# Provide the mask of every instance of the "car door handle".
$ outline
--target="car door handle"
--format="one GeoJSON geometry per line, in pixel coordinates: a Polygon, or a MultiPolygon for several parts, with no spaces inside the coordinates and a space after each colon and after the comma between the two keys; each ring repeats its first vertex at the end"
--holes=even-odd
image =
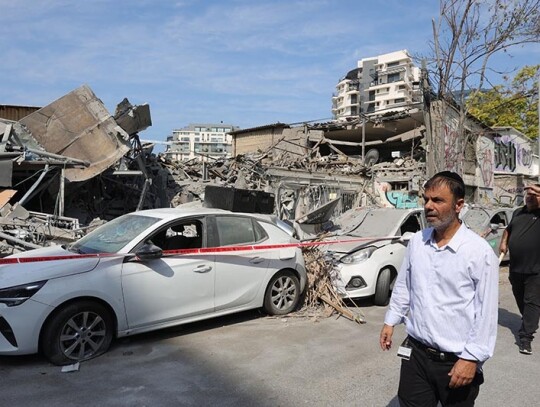
{"type": "Polygon", "coordinates": [[[265,259],[260,257],[255,257],[249,260],[249,262],[253,264],[257,264],[261,263],[265,261],[265,259]]]}
{"type": "Polygon", "coordinates": [[[212,270],[212,267],[207,265],[202,265],[197,267],[192,271],[199,273],[206,273],[212,270]]]}

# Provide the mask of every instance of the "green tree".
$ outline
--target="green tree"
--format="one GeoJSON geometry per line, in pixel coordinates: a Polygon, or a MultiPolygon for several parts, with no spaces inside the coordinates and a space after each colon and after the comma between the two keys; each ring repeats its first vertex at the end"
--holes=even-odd
{"type": "Polygon", "coordinates": [[[538,137],[538,127],[539,123],[538,116],[538,87],[537,82],[540,65],[526,66],[519,71],[512,80],[507,78],[507,83],[503,85],[498,85],[487,91],[474,93],[467,101],[467,106],[469,113],[476,117],[481,121],[489,126],[512,126],[532,139],[538,137]]]}
{"type": "MultiPolygon", "coordinates": [[[[471,98],[499,74],[491,66],[492,57],[501,53],[509,53],[517,47],[529,43],[538,43],[540,39],[540,0],[439,0],[440,10],[438,19],[432,19],[433,36],[430,55],[423,70],[424,95],[428,95],[427,104],[432,107],[426,129],[427,146],[430,152],[426,158],[428,176],[445,169],[450,164],[447,159],[444,142],[444,136],[448,122],[452,121],[453,130],[462,146],[455,146],[454,151],[465,150],[465,145],[481,134],[471,132],[466,128],[467,114],[466,95],[471,98]],[[458,114],[457,121],[452,119],[455,101],[457,104],[458,114]],[[448,101],[448,103],[432,103],[432,101],[448,101]],[[431,117],[442,118],[431,122],[431,117]],[[430,98],[434,93],[435,99],[430,98]]],[[[464,162],[465,158],[454,157],[452,161],[456,163],[464,162]]],[[[460,165],[456,164],[455,170],[459,171],[460,165]]]]}

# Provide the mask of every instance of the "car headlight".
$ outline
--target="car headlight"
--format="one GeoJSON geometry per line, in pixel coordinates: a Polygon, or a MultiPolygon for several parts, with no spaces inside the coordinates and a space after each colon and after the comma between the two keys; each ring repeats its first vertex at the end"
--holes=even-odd
{"type": "Polygon", "coordinates": [[[368,259],[377,248],[373,246],[369,246],[359,250],[355,252],[342,257],[340,261],[345,264],[353,264],[360,263],[368,259]]]}
{"type": "Polygon", "coordinates": [[[6,304],[9,307],[20,305],[30,298],[40,290],[47,281],[47,280],[36,282],[0,289],[0,303],[6,304]]]}

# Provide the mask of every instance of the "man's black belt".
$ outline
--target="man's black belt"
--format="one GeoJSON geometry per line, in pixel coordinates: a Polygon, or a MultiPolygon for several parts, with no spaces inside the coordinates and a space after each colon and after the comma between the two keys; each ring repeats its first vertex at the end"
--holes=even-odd
{"type": "Polygon", "coordinates": [[[414,347],[423,352],[431,359],[435,361],[448,362],[455,362],[459,359],[457,355],[453,353],[449,352],[444,352],[432,347],[430,347],[417,340],[409,335],[407,339],[410,344],[414,347]]]}

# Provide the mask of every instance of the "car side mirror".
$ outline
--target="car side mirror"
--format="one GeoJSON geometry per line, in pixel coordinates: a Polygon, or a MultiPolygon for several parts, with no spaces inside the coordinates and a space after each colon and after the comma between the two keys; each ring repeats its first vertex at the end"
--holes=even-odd
{"type": "Polygon", "coordinates": [[[409,232],[405,232],[401,237],[400,235],[399,242],[406,244],[407,244],[410,239],[411,239],[414,234],[415,233],[409,232]]]}
{"type": "Polygon", "coordinates": [[[161,258],[163,254],[163,250],[159,247],[153,244],[147,244],[149,243],[145,244],[138,250],[135,253],[138,258],[142,260],[148,260],[161,258]]]}

